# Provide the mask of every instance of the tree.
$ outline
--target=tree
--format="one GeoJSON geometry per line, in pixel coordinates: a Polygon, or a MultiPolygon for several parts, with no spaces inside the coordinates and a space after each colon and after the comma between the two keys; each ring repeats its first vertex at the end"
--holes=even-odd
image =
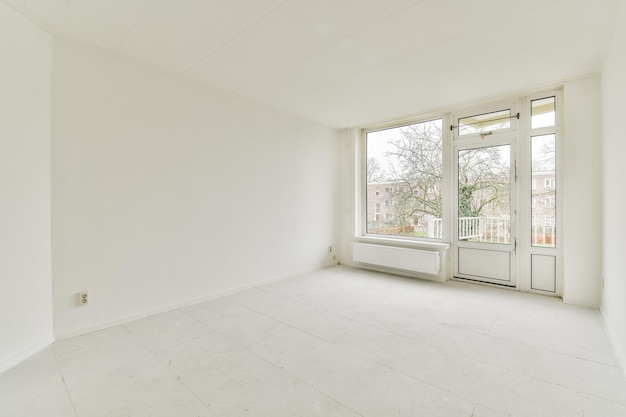
{"type": "MultiPolygon", "coordinates": [[[[394,130],[395,134],[388,142],[388,147],[383,156],[387,166],[382,167],[376,158],[368,158],[367,178],[369,183],[376,179],[393,183],[392,191],[394,222],[401,234],[406,234],[409,226],[418,226],[423,232],[426,221],[442,218],[442,181],[443,177],[442,154],[442,120],[436,120],[410,125],[394,130]]],[[[492,147],[480,148],[459,151],[459,217],[495,216],[510,212],[510,165],[503,153],[510,149],[508,145],[492,147]]]]}
{"type": "Polygon", "coordinates": [[[532,148],[532,171],[536,172],[539,171],[555,171],[556,163],[556,150],[555,135],[546,135],[544,136],[533,137],[532,148]]]}
{"type": "Polygon", "coordinates": [[[382,181],[383,175],[380,165],[377,159],[370,157],[367,160],[366,168],[367,170],[367,182],[368,184],[382,181]]]}
{"type": "Polygon", "coordinates": [[[400,233],[404,234],[407,226],[419,225],[429,218],[441,218],[442,209],[441,181],[443,176],[442,167],[442,126],[441,119],[407,126],[399,129],[399,135],[389,141],[390,149],[385,155],[388,165],[385,171],[386,180],[395,184],[392,195],[394,203],[394,216],[395,222],[400,228],[400,233]]]}
{"type": "Polygon", "coordinates": [[[494,147],[478,148],[458,151],[459,175],[458,181],[459,193],[459,217],[498,216],[509,212],[510,204],[510,164],[504,160],[502,153],[510,150],[508,145],[494,147]]]}

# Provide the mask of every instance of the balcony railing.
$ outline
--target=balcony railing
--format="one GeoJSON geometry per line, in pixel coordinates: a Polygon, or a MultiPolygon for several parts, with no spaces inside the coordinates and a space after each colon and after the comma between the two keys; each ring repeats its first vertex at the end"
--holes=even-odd
{"type": "MultiPolygon", "coordinates": [[[[459,219],[459,227],[458,231],[460,240],[484,243],[510,244],[510,219],[506,217],[463,217],[459,219]]],[[[555,230],[553,217],[547,217],[542,219],[537,218],[533,219],[531,241],[533,246],[551,247],[555,246],[555,230]]],[[[442,219],[438,218],[433,218],[428,221],[428,238],[442,239],[442,219]]]]}
{"type": "Polygon", "coordinates": [[[459,219],[459,240],[475,242],[487,243],[510,244],[510,219],[502,217],[463,217],[459,219]]]}

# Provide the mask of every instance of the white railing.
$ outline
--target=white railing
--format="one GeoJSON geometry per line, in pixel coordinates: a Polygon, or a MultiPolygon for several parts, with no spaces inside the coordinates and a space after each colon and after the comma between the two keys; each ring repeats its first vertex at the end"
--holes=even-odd
{"type": "MultiPolygon", "coordinates": [[[[502,217],[463,217],[459,219],[459,227],[458,232],[459,236],[459,240],[467,240],[480,242],[499,243],[507,244],[510,243],[510,219],[502,217]]],[[[430,219],[428,226],[428,238],[442,238],[442,219],[430,219]]]]}
{"type": "Polygon", "coordinates": [[[430,238],[441,239],[443,234],[442,233],[442,219],[440,218],[430,218],[428,221],[428,238],[430,238]]]}
{"type": "MultiPolygon", "coordinates": [[[[510,219],[505,217],[463,217],[459,219],[459,240],[466,240],[478,242],[510,244],[510,219]]],[[[552,217],[538,218],[533,219],[532,226],[532,245],[554,247],[556,234],[555,219],[552,217]]],[[[438,218],[434,218],[428,220],[428,238],[442,239],[442,219],[438,218]]]]}
{"type": "Polygon", "coordinates": [[[464,217],[459,219],[459,231],[458,229],[459,240],[469,240],[481,237],[481,232],[483,224],[482,218],[478,217],[464,217]]]}
{"type": "Polygon", "coordinates": [[[533,246],[556,247],[556,226],[554,217],[546,217],[544,218],[533,218],[532,225],[531,241],[533,246]]]}
{"type": "Polygon", "coordinates": [[[491,243],[510,244],[510,219],[503,217],[464,217],[459,219],[459,240],[463,240],[479,242],[491,243]]]}

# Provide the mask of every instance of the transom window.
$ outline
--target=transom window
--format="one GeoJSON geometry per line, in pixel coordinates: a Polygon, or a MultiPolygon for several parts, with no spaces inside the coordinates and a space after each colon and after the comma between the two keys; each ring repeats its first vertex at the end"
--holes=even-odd
{"type": "Polygon", "coordinates": [[[507,109],[494,112],[470,116],[459,119],[458,130],[458,136],[472,135],[477,134],[487,134],[490,132],[511,128],[511,109],[507,109]]]}

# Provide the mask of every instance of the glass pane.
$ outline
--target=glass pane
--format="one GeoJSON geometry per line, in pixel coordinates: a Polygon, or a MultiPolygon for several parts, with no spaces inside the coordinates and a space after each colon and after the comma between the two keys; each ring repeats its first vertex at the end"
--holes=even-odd
{"type": "Polygon", "coordinates": [[[556,138],[555,134],[547,134],[549,135],[535,136],[531,138],[532,161],[532,182],[531,203],[532,213],[531,242],[532,246],[541,247],[556,247],[556,142],[556,138]]]}
{"type": "Polygon", "coordinates": [[[442,119],[366,133],[366,179],[367,183],[366,206],[367,234],[406,236],[423,238],[442,239],[442,212],[441,191],[442,169],[442,119]]]}
{"type": "Polygon", "coordinates": [[[542,98],[544,99],[533,100],[531,103],[531,128],[535,129],[545,127],[555,126],[555,114],[556,116],[555,107],[555,97],[542,98]]]}
{"type": "Polygon", "coordinates": [[[511,228],[510,220],[511,206],[510,191],[511,187],[510,180],[511,169],[510,158],[510,145],[497,146],[462,150],[458,152],[458,214],[459,218],[458,231],[458,239],[464,241],[499,244],[510,244],[511,228]]]}
{"type": "Polygon", "coordinates": [[[458,132],[459,136],[484,133],[511,128],[511,110],[502,110],[500,111],[467,117],[459,119],[459,123],[458,132]]]}

